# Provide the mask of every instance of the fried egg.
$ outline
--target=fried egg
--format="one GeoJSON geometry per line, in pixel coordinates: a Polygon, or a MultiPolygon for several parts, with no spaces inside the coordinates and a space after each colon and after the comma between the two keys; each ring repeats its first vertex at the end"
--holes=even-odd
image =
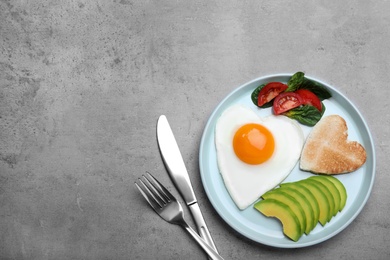
{"type": "Polygon", "coordinates": [[[217,120],[215,132],[215,142],[217,154],[218,167],[223,179],[225,185],[232,199],[239,209],[243,210],[259,199],[261,195],[275,187],[287,177],[295,166],[299,158],[304,142],[304,135],[300,126],[294,121],[284,116],[279,116],[271,115],[261,118],[254,111],[247,107],[240,105],[234,105],[225,110],[217,120]]]}

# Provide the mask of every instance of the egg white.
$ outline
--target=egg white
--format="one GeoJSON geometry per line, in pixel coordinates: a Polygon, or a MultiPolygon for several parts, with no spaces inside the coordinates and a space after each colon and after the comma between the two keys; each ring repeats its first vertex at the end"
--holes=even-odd
{"type": "Polygon", "coordinates": [[[272,115],[261,118],[252,110],[241,105],[234,105],[224,111],[217,121],[215,132],[215,142],[217,154],[218,167],[223,179],[225,185],[232,199],[239,209],[243,210],[259,199],[261,195],[277,186],[280,183],[288,176],[298,161],[304,142],[304,135],[298,123],[284,116],[278,116],[272,115]],[[271,131],[275,141],[275,149],[271,158],[267,161],[258,165],[251,165],[241,161],[236,155],[233,148],[233,138],[237,130],[242,126],[249,123],[255,123],[263,125],[271,131]]]}

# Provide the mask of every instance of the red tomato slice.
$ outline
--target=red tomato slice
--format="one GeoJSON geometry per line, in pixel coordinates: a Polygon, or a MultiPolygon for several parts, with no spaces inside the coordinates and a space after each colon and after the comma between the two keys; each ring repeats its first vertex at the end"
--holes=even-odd
{"type": "Polygon", "coordinates": [[[303,104],[306,104],[311,105],[317,108],[320,112],[322,111],[322,107],[321,100],[312,92],[308,90],[304,89],[299,89],[294,92],[298,94],[298,95],[302,97],[303,101],[303,104]]]}
{"type": "Polygon", "coordinates": [[[282,92],[286,90],[288,86],[285,84],[278,82],[271,82],[267,84],[260,90],[258,97],[258,106],[262,106],[267,103],[273,99],[282,92]]]}
{"type": "Polygon", "coordinates": [[[303,100],[301,96],[293,92],[283,92],[276,97],[273,104],[273,109],[275,114],[278,115],[303,104],[303,100]]]}

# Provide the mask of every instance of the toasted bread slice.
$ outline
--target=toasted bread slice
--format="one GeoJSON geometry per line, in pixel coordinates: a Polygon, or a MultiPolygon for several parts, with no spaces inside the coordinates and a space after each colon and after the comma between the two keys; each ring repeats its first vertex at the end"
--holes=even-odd
{"type": "Polygon", "coordinates": [[[300,168],[305,171],[308,171],[319,174],[338,174],[352,172],[356,170],[364,164],[366,160],[366,152],[363,146],[357,142],[348,140],[348,130],[346,122],[340,115],[331,115],[322,118],[313,128],[306,141],[302,151],[300,162],[300,168]]]}

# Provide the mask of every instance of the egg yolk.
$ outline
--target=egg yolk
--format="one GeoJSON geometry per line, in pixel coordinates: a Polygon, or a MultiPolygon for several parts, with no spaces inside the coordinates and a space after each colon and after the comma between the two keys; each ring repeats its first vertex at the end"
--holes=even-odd
{"type": "Polygon", "coordinates": [[[237,131],[234,136],[233,143],[234,152],[240,160],[246,163],[253,165],[260,164],[268,160],[272,155],[274,151],[275,147],[275,142],[272,133],[268,129],[263,126],[258,124],[251,123],[241,126],[237,131]]]}

